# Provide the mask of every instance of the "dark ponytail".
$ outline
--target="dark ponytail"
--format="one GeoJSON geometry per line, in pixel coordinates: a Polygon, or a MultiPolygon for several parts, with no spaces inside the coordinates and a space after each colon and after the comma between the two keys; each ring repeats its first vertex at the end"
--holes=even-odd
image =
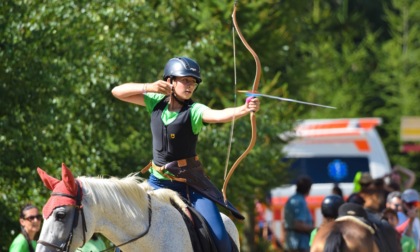
{"type": "MultiPolygon", "coordinates": [[[[22,226],[21,227],[21,232],[23,236],[24,236],[29,248],[29,251],[31,252],[35,252],[35,250],[32,245],[31,240],[29,237],[28,233],[26,232],[22,226]]],[[[36,208],[37,210],[37,207],[31,204],[27,204],[21,208],[20,214],[20,218],[23,219],[25,218],[25,214],[24,212],[31,209],[36,208]]]]}
{"type": "Polygon", "coordinates": [[[25,238],[26,241],[28,245],[29,249],[30,252],[35,252],[35,250],[32,245],[31,241],[28,234],[27,233],[22,226],[21,231],[21,232],[25,238]]]}

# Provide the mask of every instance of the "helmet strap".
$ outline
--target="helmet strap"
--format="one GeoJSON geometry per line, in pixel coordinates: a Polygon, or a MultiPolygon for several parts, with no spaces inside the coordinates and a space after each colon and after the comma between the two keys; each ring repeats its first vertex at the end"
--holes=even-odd
{"type": "Polygon", "coordinates": [[[170,76],[170,82],[172,86],[172,92],[171,96],[179,103],[183,106],[185,103],[176,97],[176,95],[174,91],[173,82],[174,76],[170,76]]]}
{"type": "Polygon", "coordinates": [[[178,103],[180,103],[183,107],[185,104],[185,102],[180,100],[180,99],[177,98],[174,92],[173,91],[172,96],[178,103]]]}

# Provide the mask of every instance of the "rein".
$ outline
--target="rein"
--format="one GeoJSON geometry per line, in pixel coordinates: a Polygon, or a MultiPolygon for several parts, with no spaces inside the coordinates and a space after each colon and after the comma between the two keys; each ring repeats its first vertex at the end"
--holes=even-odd
{"type": "Polygon", "coordinates": [[[74,212],[74,215],[72,227],[71,231],[68,237],[65,242],[60,245],[56,245],[42,240],[39,240],[36,242],[45,246],[55,248],[57,252],[58,251],[62,251],[65,252],[69,251],[73,236],[73,232],[76,227],[77,227],[78,223],[79,216],[79,212],[82,217],[83,237],[83,246],[86,242],[86,233],[87,231],[86,222],[81,202],[82,200],[82,189],[78,181],[76,181],[77,189],[77,195],[75,196],[63,193],[52,193],[51,196],[66,197],[76,200],[76,205],[74,206],[78,209],[74,212]]]}
{"type": "Polygon", "coordinates": [[[143,237],[149,232],[151,225],[152,214],[151,203],[151,196],[148,194],[147,193],[148,197],[149,205],[148,210],[149,216],[148,221],[148,225],[147,229],[138,236],[127,241],[121,244],[112,246],[107,248],[106,249],[101,251],[102,252],[107,251],[114,248],[118,247],[119,248],[125,245],[135,241],[143,237]]]}

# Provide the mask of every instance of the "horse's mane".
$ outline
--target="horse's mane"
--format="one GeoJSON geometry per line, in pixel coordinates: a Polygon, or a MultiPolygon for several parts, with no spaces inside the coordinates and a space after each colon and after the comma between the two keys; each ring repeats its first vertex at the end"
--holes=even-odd
{"type": "Polygon", "coordinates": [[[144,179],[139,177],[135,174],[131,174],[121,179],[113,177],[109,178],[95,177],[78,177],[84,189],[84,197],[91,198],[93,203],[99,206],[104,211],[124,212],[134,217],[139,214],[139,208],[144,209],[148,207],[147,192],[139,185],[144,179]]]}

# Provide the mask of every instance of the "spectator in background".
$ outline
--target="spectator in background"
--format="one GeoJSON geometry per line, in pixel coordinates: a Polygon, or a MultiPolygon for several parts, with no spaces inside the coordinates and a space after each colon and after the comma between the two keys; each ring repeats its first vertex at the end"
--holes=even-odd
{"type": "Polygon", "coordinates": [[[398,239],[398,235],[395,229],[391,225],[389,222],[369,212],[359,204],[351,203],[346,203],[341,205],[339,209],[339,218],[343,216],[353,216],[359,218],[374,229],[374,235],[380,252],[397,252],[401,251],[401,247],[400,242],[398,239]]]}
{"type": "Polygon", "coordinates": [[[261,202],[257,200],[255,205],[256,209],[256,234],[258,234],[258,238],[266,240],[271,242],[274,246],[278,248],[282,247],[281,243],[277,239],[273,231],[273,213],[271,209],[271,202],[272,198],[270,192],[268,192],[265,197],[265,203],[261,202]]]}
{"type": "Polygon", "coordinates": [[[265,215],[265,211],[267,207],[265,203],[260,200],[256,199],[255,202],[256,220],[255,219],[256,223],[255,231],[259,238],[263,238],[264,228],[266,226],[265,215]]]}
{"type": "Polygon", "coordinates": [[[399,185],[400,191],[404,191],[404,190],[412,188],[414,186],[416,179],[415,173],[412,171],[404,167],[397,165],[395,167],[394,165],[392,172],[388,175],[390,180],[388,184],[394,184],[399,185]],[[401,175],[404,175],[405,179],[403,180],[401,175]]]}
{"type": "MultiPolygon", "coordinates": [[[[378,241],[378,246],[380,246],[380,251],[385,252],[387,251],[392,252],[401,251],[401,247],[400,242],[398,239],[398,235],[394,227],[392,227],[386,220],[382,219],[381,204],[381,200],[379,196],[378,191],[374,187],[367,183],[363,185],[362,182],[362,188],[360,192],[353,194],[353,199],[358,199],[359,196],[363,203],[363,204],[349,198],[347,204],[353,204],[351,205],[347,205],[348,207],[356,209],[355,205],[362,207],[369,223],[375,228],[375,236],[378,241]]],[[[369,178],[366,174],[364,178],[369,178]]]]}
{"type": "Polygon", "coordinates": [[[13,241],[9,249],[9,252],[34,252],[36,248],[35,236],[40,230],[41,226],[42,216],[34,205],[30,204],[26,204],[20,211],[20,220],[19,218],[21,228],[21,232],[13,241]]]}
{"type": "Polygon", "coordinates": [[[332,194],[340,196],[342,198],[343,198],[343,194],[342,190],[339,185],[338,183],[334,183],[334,185],[332,189],[332,194]]]}
{"type": "Polygon", "coordinates": [[[365,203],[365,201],[361,195],[361,193],[368,191],[374,188],[373,180],[369,172],[365,172],[361,173],[360,172],[356,174],[354,181],[354,192],[348,197],[347,202],[351,203],[355,203],[363,206],[365,203]]]}
{"type": "Polygon", "coordinates": [[[382,178],[376,178],[373,183],[374,185],[374,187],[378,196],[378,198],[380,202],[379,211],[382,212],[386,207],[387,197],[391,190],[392,189],[388,188],[385,182],[384,178],[380,177],[382,178]]]}
{"type": "MultiPolygon", "coordinates": [[[[416,246],[415,242],[413,238],[399,232],[397,232],[398,234],[398,238],[400,241],[402,252],[415,252],[416,250],[416,246]]],[[[385,220],[395,228],[397,227],[398,223],[398,218],[397,211],[391,208],[385,208],[382,214],[382,218],[385,220]]]]}
{"type": "Polygon", "coordinates": [[[417,209],[420,199],[418,192],[414,189],[407,189],[401,194],[402,206],[402,212],[398,212],[398,216],[399,222],[396,230],[408,236],[413,237],[416,244],[416,251],[419,252],[420,250],[419,244],[420,238],[420,222],[418,216],[417,218],[418,213],[418,209],[417,209]]]}
{"type": "Polygon", "coordinates": [[[104,242],[98,234],[94,233],[92,237],[82,248],[78,249],[78,251],[87,252],[97,252],[104,251],[106,248],[106,246],[104,242]]]}
{"type": "Polygon", "coordinates": [[[381,195],[382,194],[375,189],[371,189],[364,191],[360,192],[361,197],[365,200],[363,206],[368,215],[371,214],[376,215],[377,218],[380,218],[385,205],[385,200],[382,200],[381,195]]]}
{"type": "Polygon", "coordinates": [[[355,176],[353,181],[354,185],[354,189],[353,192],[356,193],[357,193],[364,189],[365,190],[371,188],[373,188],[373,181],[372,177],[369,172],[357,172],[355,176]]]}
{"type": "MultiPolygon", "coordinates": [[[[345,203],[344,202],[343,198],[338,195],[332,195],[326,196],[323,200],[321,206],[321,212],[323,216],[323,220],[320,227],[325,224],[334,221],[338,216],[338,210],[341,205],[345,203]]],[[[312,242],[317,232],[318,228],[315,228],[311,233],[310,242],[310,247],[312,244],[312,242]]]]}
{"type": "Polygon", "coordinates": [[[359,181],[360,187],[360,191],[368,190],[369,189],[373,189],[374,187],[374,181],[372,177],[369,172],[363,172],[359,181]]]}
{"type": "Polygon", "coordinates": [[[307,252],[310,248],[309,244],[310,236],[311,231],[314,229],[314,223],[305,199],[309,195],[312,185],[312,181],[309,177],[303,176],[297,179],[296,186],[296,193],[289,198],[286,203],[285,208],[285,215],[286,245],[286,251],[293,252],[307,252]]]}
{"type": "Polygon", "coordinates": [[[386,208],[388,208],[393,209],[398,215],[398,212],[402,212],[402,206],[401,193],[398,191],[392,191],[394,192],[390,192],[387,197],[386,208]]]}

